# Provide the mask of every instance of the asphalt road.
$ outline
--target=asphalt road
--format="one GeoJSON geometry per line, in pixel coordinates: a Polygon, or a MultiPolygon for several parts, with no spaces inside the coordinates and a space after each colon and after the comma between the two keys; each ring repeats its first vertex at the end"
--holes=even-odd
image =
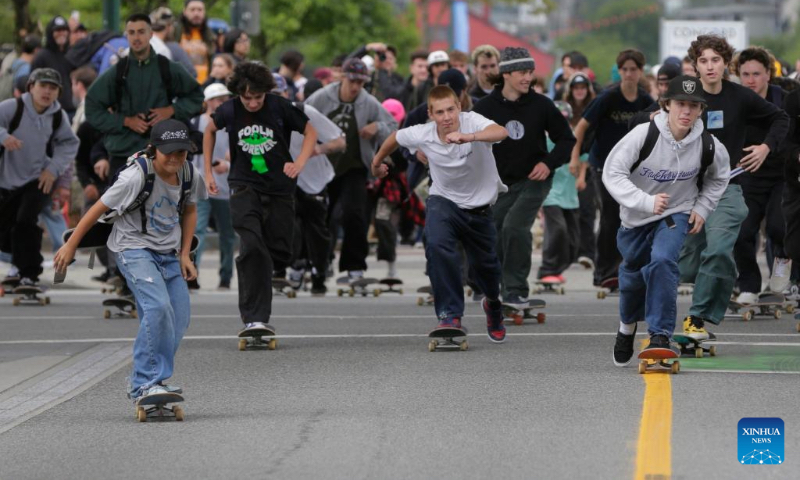
{"type": "MultiPolygon", "coordinates": [[[[545,324],[510,325],[506,344],[490,344],[478,303],[468,303],[465,323],[470,330],[469,351],[428,352],[426,333],[435,323],[432,307],[417,307],[414,289],[424,283],[422,252],[403,250],[399,269],[406,282],[406,294],[373,298],[312,298],[302,293],[298,299],[276,298],[273,321],[280,337],[277,351],[237,351],[236,331],[240,328],[236,293],[201,292],[192,296],[192,323],[178,355],[174,383],[185,388],[186,421],[137,423],[124,391],[131,346],[138,327],[135,319],[103,319],[98,289],[52,290],[50,307],[12,307],[8,297],[0,300],[0,479],[169,478],[364,478],[671,478],[675,479],[796,478],[800,447],[798,397],[800,393],[800,337],[790,316],[746,322],[732,318],[718,328],[718,357],[683,360],[680,375],[638,374],[635,366],[617,369],[610,361],[617,319],[617,299],[598,300],[584,270],[569,270],[566,296],[548,295],[545,324]],[[785,423],[785,465],[749,466],[739,464],[737,424],[742,417],[781,417],[785,423]],[[648,460],[642,452],[654,446],[659,454],[648,460]]],[[[680,313],[686,313],[689,297],[680,297],[680,313]]],[[[213,277],[213,265],[205,273],[213,277]]]]}

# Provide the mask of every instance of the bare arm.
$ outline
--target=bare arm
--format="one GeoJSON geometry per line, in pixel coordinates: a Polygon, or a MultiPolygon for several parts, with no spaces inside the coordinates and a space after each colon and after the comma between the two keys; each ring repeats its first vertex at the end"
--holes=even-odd
{"type": "Polygon", "coordinates": [[[385,177],[388,173],[388,165],[383,164],[383,160],[397,149],[399,145],[396,139],[397,133],[396,131],[391,133],[381,146],[380,148],[374,157],[371,167],[373,175],[379,178],[385,177]]]}
{"type": "Polygon", "coordinates": [[[212,195],[216,195],[218,191],[212,172],[213,153],[216,142],[216,133],[218,130],[212,120],[207,125],[203,137],[203,146],[204,168],[205,174],[204,176],[208,192],[212,195]]]}
{"type": "Polygon", "coordinates": [[[326,155],[331,153],[335,153],[343,151],[346,149],[346,140],[344,136],[339,137],[326,143],[316,145],[315,150],[315,154],[319,154],[326,155]]]}
{"type": "Polygon", "coordinates": [[[197,218],[197,209],[195,204],[187,204],[181,217],[181,227],[182,233],[180,257],[180,263],[183,276],[187,280],[193,280],[197,278],[197,271],[190,257],[192,241],[195,233],[197,218]]]}
{"type": "Polygon", "coordinates": [[[576,140],[575,146],[573,148],[569,165],[570,172],[576,177],[579,175],[580,163],[580,154],[585,136],[586,132],[590,126],[589,122],[583,117],[576,126],[574,130],[574,133],[576,140]]]}

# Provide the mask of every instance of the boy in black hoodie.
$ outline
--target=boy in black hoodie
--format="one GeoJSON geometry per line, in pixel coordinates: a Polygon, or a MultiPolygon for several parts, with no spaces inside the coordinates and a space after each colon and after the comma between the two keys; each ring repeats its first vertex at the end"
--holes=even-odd
{"type": "Polygon", "coordinates": [[[569,160],[575,139],[568,123],[550,99],[532,91],[535,64],[527,49],[508,47],[501,53],[500,77],[496,78],[494,91],[479,101],[472,110],[508,129],[509,135],[505,140],[492,147],[501,181],[509,187],[508,192],[500,195],[493,210],[496,227],[498,231],[497,250],[502,269],[502,296],[505,303],[526,306],[529,288],[527,280],[531,268],[532,238],[530,232],[537,214],[550,189],[553,172],[569,160]],[[548,135],[556,146],[548,153],[546,139],[548,135]]]}
{"type": "MultiPolygon", "coordinates": [[[[46,40],[45,47],[38,52],[31,65],[31,71],[40,68],[51,68],[57,71],[62,79],[69,79],[71,71],[75,68],[65,57],[66,52],[69,47],[70,28],[63,16],[55,16],[48,24],[46,28],[46,40]]],[[[65,80],[62,84],[61,93],[58,99],[60,106],[68,115],[71,120],[76,108],[73,102],[71,83],[65,80]]]]}

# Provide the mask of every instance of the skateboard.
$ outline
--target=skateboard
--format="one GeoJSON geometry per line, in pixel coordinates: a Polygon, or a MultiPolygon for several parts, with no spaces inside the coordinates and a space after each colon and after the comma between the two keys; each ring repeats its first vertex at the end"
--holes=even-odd
{"type": "Polygon", "coordinates": [[[642,374],[653,371],[662,372],[670,372],[676,375],[680,370],[680,362],[677,360],[672,360],[679,357],[679,352],[671,348],[646,348],[639,353],[637,357],[639,359],[638,372],[642,374]]]}
{"type": "Polygon", "coordinates": [[[0,283],[0,297],[4,297],[6,293],[12,293],[14,288],[16,288],[19,284],[20,279],[17,275],[17,277],[5,277],[0,283]]]}
{"type": "Polygon", "coordinates": [[[677,290],[678,295],[685,296],[689,296],[693,294],[693,292],[694,284],[690,283],[680,283],[678,287],[678,292],[677,290]]]}
{"type": "Polygon", "coordinates": [[[563,286],[563,282],[547,282],[537,281],[533,283],[536,285],[532,290],[531,294],[533,295],[545,293],[552,293],[561,295],[565,295],[565,289],[563,286]]]}
{"type": "Polygon", "coordinates": [[[13,294],[17,295],[12,302],[14,306],[20,306],[23,302],[32,303],[37,303],[42,306],[50,304],[50,297],[46,296],[40,297],[37,295],[45,293],[42,288],[34,286],[17,286],[12,291],[13,294]]]}
{"type": "Polygon", "coordinates": [[[433,305],[434,301],[432,290],[432,286],[428,285],[429,286],[424,286],[417,289],[417,293],[427,294],[424,298],[422,295],[417,298],[417,305],[421,306],[428,305],[433,305]]]}
{"type": "Polygon", "coordinates": [[[353,297],[357,294],[365,297],[371,293],[376,296],[380,295],[380,289],[373,289],[371,292],[368,287],[372,284],[379,283],[379,280],[375,278],[362,278],[346,283],[350,287],[337,288],[337,296],[342,297],[346,292],[348,296],[353,297]]]}
{"type": "Polygon", "coordinates": [[[239,339],[238,346],[239,351],[244,351],[250,349],[260,349],[275,350],[277,346],[277,338],[271,338],[265,341],[264,337],[275,337],[275,330],[268,326],[264,327],[266,328],[260,329],[242,330],[238,335],[239,339]]]}
{"type": "Polygon", "coordinates": [[[284,278],[272,278],[272,285],[274,290],[277,294],[286,296],[288,298],[296,298],[297,294],[296,290],[292,286],[289,281],[284,278]]]}
{"type": "Polygon", "coordinates": [[[782,309],[786,309],[789,314],[789,310],[794,311],[794,305],[786,301],[784,296],[781,294],[766,293],[759,296],[759,301],[752,304],[742,304],[731,299],[727,308],[735,315],[740,316],[745,321],[750,321],[756,316],[770,316],[776,319],[780,319],[782,315],[782,309]]]}
{"type": "Polygon", "coordinates": [[[604,299],[610,296],[619,296],[619,283],[618,278],[614,277],[603,281],[600,286],[601,291],[600,289],[597,293],[597,299],[604,299]]]}
{"type": "Polygon", "coordinates": [[[682,356],[693,356],[697,358],[703,358],[706,353],[710,356],[716,356],[716,346],[706,347],[702,345],[707,342],[712,342],[716,341],[716,337],[713,333],[709,333],[709,338],[705,340],[697,340],[691,337],[681,334],[674,334],[672,340],[678,344],[682,356]]]}
{"type": "Polygon", "coordinates": [[[459,337],[467,337],[467,332],[465,328],[445,327],[437,327],[430,331],[428,335],[431,339],[428,344],[428,349],[431,353],[438,349],[448,349],[465,351],[469,348],[467,340],[454,340],[459,337]]]}
{"type": "Polygon", "coordinates": [[[105,307],[114,307],[118,310],[113,312],[109,309],[104,309],[104,318],[108,319],[114,316],[123,317],[138,318],[138,315],[135,302],[132,298],[124,297],[119,297],[117,298],[111,298],[103,300],[102,305],[105,307]]]}
{"type": "Polygon", "coordinates": [[[176,393],[163,392],[164,393],[145,396],[139,399],[136,403],[136,417],[139,422],[145,422],[149,419],[156,418],[161,420],[169,418],[173,418],[177,421],[183,421],[185,417],[183,408],[178,405],[169,406],[167,405],[183,402],[184,398],[180,395],[176,393]]]}
{"type": "Polygon", "coordinates": [[[126,281],[122,278],[118,276],[114,276],[109,279],[101,289],[101,293],[106,294],[112,294],[121,295],[125,285],[126,281]]]}
{"type": "Polygon", "coordinates": [[[502,303],[503,317],[512,318],[514,325],[523,325],[524,319],[531,318],[535,318],[540,324],[545,322],[546,316],[545,312],[540,312],[534,315],[530,312],[535,309],[545,308],[546,304],[545,300],[530,300],[527,307],[521,308],[521,309],[513,305],[502,303]]]}
{"type": "Polygon", "coordinates": [[[402,295],[403,293],[403,287],[394,288],[397,286],[403,286],[403,281],[399,279],[393,278],[385,278],[380,280],[376,283],[384,287],[374,289],[373,293],[376,297],[384,293],[396,293],[402,295]]]}

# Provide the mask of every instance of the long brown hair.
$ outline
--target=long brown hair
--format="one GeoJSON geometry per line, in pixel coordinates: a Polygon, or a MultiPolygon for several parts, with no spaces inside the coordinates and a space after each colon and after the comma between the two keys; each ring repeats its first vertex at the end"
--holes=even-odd
{"type": "Polygon", "coordinates": [[[595,92],[591,81],[586,73],[580,72],[576,72],[568,80],[564,89],[563,100],[570,104],[573,111],[573,115],[570,121],[571,126],[574,128],[582,117],[582,114],[588,106],[596,97],[596,92],[595,92]],[[583,77],[587,86],[588,92],[585,101],[581,104],[574,98],[572,90],[577,77],[583,77]]]}

